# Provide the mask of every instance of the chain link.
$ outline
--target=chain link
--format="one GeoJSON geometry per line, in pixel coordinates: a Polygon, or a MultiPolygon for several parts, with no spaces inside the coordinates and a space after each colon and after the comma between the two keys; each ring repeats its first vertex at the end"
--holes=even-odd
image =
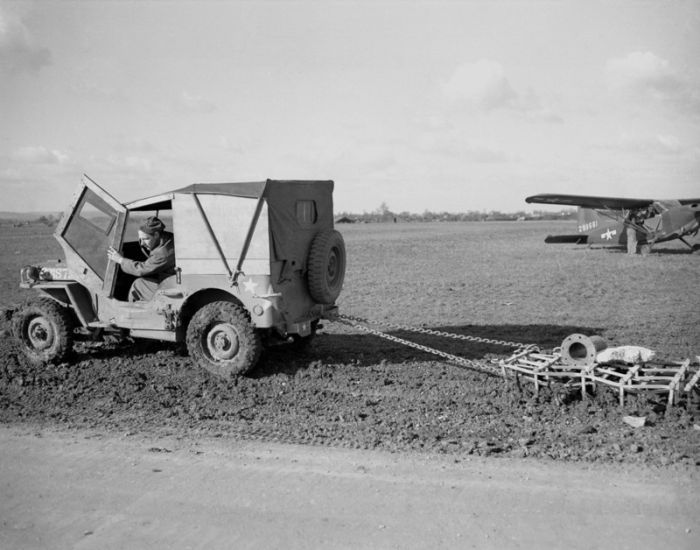
{"type": "Polygon", "coordinates": [[[529,349],[536,350],[538,346],[495,339],[491,339],[468,335],[463,335],[417,327],[392,323],[384,321],[372,321],[355,316],[341,314],[337,321],[353,327],[369,334],[428,353],[436,355],[467,368],[493,375],[501,375],[501,368],[488,362],[471,360],[391,335],[367,326],[372,324],[403,331],[455,339],[465,341],[500,345],[521,350],[529,349]]]}
{"type": "Polygon", "coordinates": [[[395,329],[404,331],[443,337],[472,342],[489,344],[515,348],[516,350],[520,350],[539,347],[534,344],[526,344],[521,342],[517,342],[487,338],[470,335],[464,335],[441,331],[437,331],[421,327],[417,327],[376,320],[371,321],[367,319],[350,315],[341,314],[339,317],[357,323],[361,323],[367,325],[377,325],[392,329],[395,329]]]}

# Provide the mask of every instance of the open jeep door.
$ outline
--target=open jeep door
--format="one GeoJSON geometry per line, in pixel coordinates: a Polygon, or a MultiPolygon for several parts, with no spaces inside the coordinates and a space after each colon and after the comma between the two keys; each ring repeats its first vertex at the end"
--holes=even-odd
{"type": "Polygon", "coordinates": [[[127,208],[84,174],[71,206],[65,213],[55,232],[55,236],[65,253],[68,266],[73,274],[88,290],[106,297],[112,297],[118,268],[118,264],[108,260],[107,251],[110,245],[119,251],[124,230],[127,208]]]}

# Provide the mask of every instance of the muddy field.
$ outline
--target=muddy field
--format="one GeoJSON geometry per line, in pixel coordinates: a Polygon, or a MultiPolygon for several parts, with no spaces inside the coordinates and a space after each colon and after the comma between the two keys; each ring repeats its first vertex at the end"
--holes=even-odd
{"type": "MultiPolygon", "coordinates": [[[[531,457],[570,461],[639,463],[696,467],[700,462],[700,406],[696,395],[666,412],[663,400],[644,396],[632,398],[621,409],[614,394],[601,390],[587,400],[554,387],[534,396],[529,388],[506,387],[502,381],[336,323],[327,323],[306,352],[293,354],[283,346],[266,351],[258,368],[248,377],[226,383],[196,369],[176,345],[155,343],[79,344],[69,363],[38,368],[26,365],[6,337],[0,345],[0,421],[156,435],[241,437],[390,450],[450,453],[457,460],[470,455],[531,457]],[[646,416],[646,426],[634,429],[622,422],[624,415],[646,416]]],[[[550,350],[571,333],[600,334],[612,345],[642,345],[673,361],[700,355],[700,254],[686,254],[683,244],[660,244],[649,257],[629,257],[621,251],[543,243],[546,234],[571,232],[572,222],[506,222],[494,223],[338,225],[346,240],[349,262],[344,289],[339,302],[341,313],[438,330],[535,344],[550,350]]],[[[0,305],[6,306],[23,299],[16,283],[20,266],[61,256],[48,228],[1,226],[0,231],[0,305]]],[[[505,358],[511,350],[493,345],[475,345],[397,331],[393,333],[473,360],[505,358]]]]}

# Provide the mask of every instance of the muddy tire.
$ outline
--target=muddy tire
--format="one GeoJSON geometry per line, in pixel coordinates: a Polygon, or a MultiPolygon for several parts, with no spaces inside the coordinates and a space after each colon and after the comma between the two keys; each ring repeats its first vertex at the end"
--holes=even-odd
{"type": "Polygon", "coordinates": [[[63,361],[72,349],[74,322],[70,311],[50,298],[36,298],[26,302],[12,315],[12,332],[22,351],[31,363],[38,364],[63,361]]]}
{"type": "Polygon", "coordinates": [[[194,314],[188,326],[186,336],[187,348],[191,357],[197,365],[222,378],[230,378],[247,373],[253,368],[259,359],[262,347],[259,335],[254,329],[245,310],[233,303],[222,301],[217,301],[204,306],[194,314]]]}
{"type": "Polygon", "coordinates": [[[333,304],[341,292],[346,268],[346,253],[344,241],[342,235],[334,230],[326,230],[317,234],[314,238],[311,245],[308,262],[308,282],[310,295],[318,304],[333,304]]]}

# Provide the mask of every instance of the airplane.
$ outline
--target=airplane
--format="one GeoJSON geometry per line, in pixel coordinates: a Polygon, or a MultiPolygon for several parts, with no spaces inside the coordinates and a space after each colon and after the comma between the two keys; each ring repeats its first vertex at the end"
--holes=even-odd
{"type": "Polygon", "coordinates": [[[627,227],[633,227],[636,231],[638,245],[642,253],[648,253],[655,243],[678,239],[690,248],[690,252],[700,249],[700,244],[691,245],[684,237],[697,235],[700,228],[700,199],[662,200],[555,194],[540,194],[527,197],[525,202],[530,203],[578,206],[578,233],[566,235],[550,235],[545,239],[545,243],[560,243],[595,244],[623,246],[627,244],[627,227]]]}

